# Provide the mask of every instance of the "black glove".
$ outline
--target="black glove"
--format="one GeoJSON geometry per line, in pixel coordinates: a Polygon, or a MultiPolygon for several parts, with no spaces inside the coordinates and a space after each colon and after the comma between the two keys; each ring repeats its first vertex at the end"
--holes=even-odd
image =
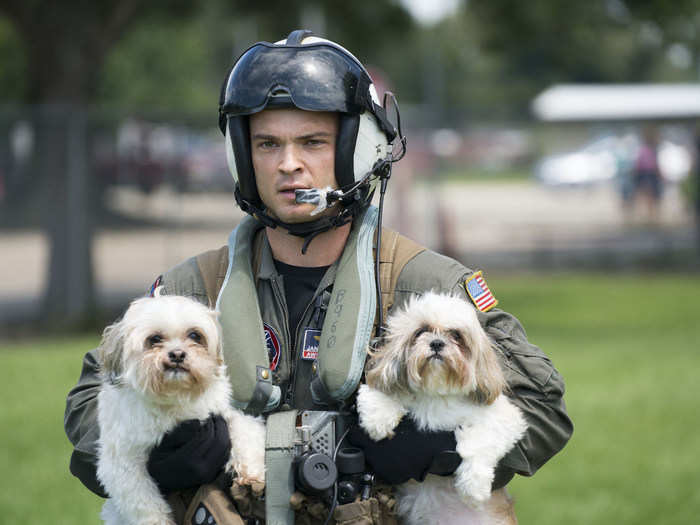
{"type": "Polygon", "coordinates": [[[223,469],[230,456],[231,445],[227,422],[219,415],[213,415],[202,423],[198,420],[188,420],[181,423],[165,435],[161,443],[151,451],[147,464],[147,470],[163,494],[179,490],[199,486],[213,481],[223,469]]]}
{"type": "Polygon", "coordinates": [[[363,449],[368,466],[379,478],[392,485],[403,483],[411,479],[423,481],[427,474],[452,475],[462,461],[456,450],[456,440],[453,431],[419,431],[411,417],[404,417],[394,430],[395,434],[393,438],[374,441],[358,426],[353,426],[348,434],[348,439],[354,446],[363,449]]]}

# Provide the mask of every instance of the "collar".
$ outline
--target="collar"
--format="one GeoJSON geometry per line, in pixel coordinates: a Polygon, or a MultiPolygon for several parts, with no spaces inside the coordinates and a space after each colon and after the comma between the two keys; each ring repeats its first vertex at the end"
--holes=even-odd
{"type": "MultiPolygon", "coordinates": [[[[272,280],[277,280],[281,277],[275,266],[273,256],[267,235],[263,231],[262,238],[262,243],[259,268],[256,276],[257,279],[272,280]]],[[[334,282],[339,262],[342,257],[342,254],[327,270],[319,284],[318,290],[322,290],[327,288],[334,282]]],[[[351,226],[355,229],[355,223],[351,226]]]]}

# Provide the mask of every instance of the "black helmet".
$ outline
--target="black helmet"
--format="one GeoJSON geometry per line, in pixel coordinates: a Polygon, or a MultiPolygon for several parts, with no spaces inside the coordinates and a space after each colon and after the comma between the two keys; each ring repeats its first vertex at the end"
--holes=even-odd
{"type": "Polygon", "coordinates": [[[236,200],[243,210],[257,217],[268,226],[280,225],[295,235],[308,236],[348,222],[354,214],[368,205],[376,183],[376,173],[391,162],[391,145],[396,135],[395,127],[389,122],[367,71],[351,53],[336,43],[313,36],[310,31],[296,30],[284,40],[275,43],[259,42],[247,49],[233,66],[222,86],[219,109],[219,125],[226,138],[226,151],[228,164],[234,179],[236,200]],[[267,215],[258,193],[252,163],[248,116],[271,107],[293,107],[304,110],[338,112],[340,116],[335,155],[335,175],[342,198],[336,198],[341,204],[338,215],[299,224],[287,224],[267,215]]]}

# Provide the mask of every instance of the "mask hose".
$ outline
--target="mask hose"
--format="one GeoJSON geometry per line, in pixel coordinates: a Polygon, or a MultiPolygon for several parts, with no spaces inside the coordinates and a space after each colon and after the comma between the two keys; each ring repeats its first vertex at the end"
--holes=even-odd
{"type": "Polygon", "coordinates": [[[378,169],[377,174],[380,179],[380,197],[378,211],[378,219],[375,249],[375,279],[377,291],[378,319],[377,328],[375,333],[375,337],[380,338],[384,329],[383,306],[383,301],[380,277],[380,263],[382,223],[385,194],[388,182],[391,176],[393,163],[397,162],[403,158],[406,152],[407,139],[402,132],[400,114],[398,104],[395,96],[392,92],[388,91],[384,94],[383,101],[383,105],[385,112],[387,109],[387,103],[390,99],[395,111],[397,120],[397,133],[401,146],[401,150],[396,154],[392,154],[391,158],[378,169]]]}
{"type": "Polygon", "coordinates": [[[375,278],[377,293],[377,302],[378,320],[375,337],[380,337],[383,331],[384,320],[383,317],[383,302],[380,275],[380,259],[381,247],[382,223],[384,203],[384,199],[388,181],[391,175],[391,163],[388,163],[383,171],[380,175],[380,196],[378,210],[378,216],[375,247],[375,278]]]}

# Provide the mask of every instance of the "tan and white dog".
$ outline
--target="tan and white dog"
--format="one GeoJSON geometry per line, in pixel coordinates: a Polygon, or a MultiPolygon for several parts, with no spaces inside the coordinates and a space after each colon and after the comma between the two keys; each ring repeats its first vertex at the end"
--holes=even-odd
{"type": "Polygon", "coordinates": [[[162,296],[134,300],[120,321],[106,328],[98,352],[102,378],[101,390],[98,396],[98,421],[100,430],[97,475],[110,497],[103,506],[101,518],[110,525],[169,525],[174,524],[169,506],[147,471],[147,462],[151,449],[180,422],[193,419],[205,420],[211,415],[221,415],[227,422],[232,445],[231,457],[225,469],[236,472],[238,484],[264,484],[264,456],[265,430],[263,420],[242,414],[231,406],[231,386],[226,374],[216,313],[191,299],[177,296],[162,296]]]}
{"type": "Polygon", "coordinates": [[[479,322],[474,308],[464,298],[430,292],[419,297],[413,296],[404,308],[389,317],[383,346],[372,351],[365,384],[359,388],[357,403],[360,424],[374,441],[393,437],[395,428],[405,415],[413,418],[419,429],[437,431],[454,431],[461,463],[453,477],[427,476],[423,483],[411,481],[398,487],[398,512],[406,524],[517,524],[511,501],[505,490],[491,491],[496,465],[524,434],[526,423],[521,413],[503,393],[506,385],[495,350],[479,322]]]}

